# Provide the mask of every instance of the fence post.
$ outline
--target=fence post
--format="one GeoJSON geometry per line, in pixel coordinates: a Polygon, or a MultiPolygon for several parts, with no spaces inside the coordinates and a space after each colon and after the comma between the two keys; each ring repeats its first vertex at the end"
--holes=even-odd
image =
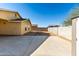
{"type": "Polygon", "coordinates": [[[76,56],[76,21],[78,20],[74,19],[72,21],[72,43],[71,41],[72,45],[72,51],[71,49],[72,56],[76,56]]]}

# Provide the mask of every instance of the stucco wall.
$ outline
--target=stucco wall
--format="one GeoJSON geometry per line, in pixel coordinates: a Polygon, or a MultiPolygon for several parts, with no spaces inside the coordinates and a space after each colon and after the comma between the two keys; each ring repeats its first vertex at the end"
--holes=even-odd
{"type": "Polygon", "coordinates": [[[69,27],[56,27],[48,28],[48,31],[51,33],[53,33],[59,36],[61,36],[70,40],[72,40],[72,26],[67,26],[69,27]]]}
{"type": "Polygon", "coordinates": [[[73,45],[74,43],[73,48],[74,49],[73,52],[75,49],[75,53],[78,57],[79,55],[79,17],[77,18],[76,18],[72,20],[73,22],[72,21],[73,25],[73,45]]]}
{"type": "Polygon", "coordinates": [[[19,35],[21,31],[21,24],[19,23],[13,22],[1,21],[0,24],[0,35],[19,35]]]}
{"type": "Polygon", "coordinates": [[[0,35],[22,35],[26,33],[31,31],[31,24],[27,21],[12,21],[0,20],[0,35]],[[26,26],[26,31],[25,29],[26,26]],[[28,30],[28,28],[29,28],[29,29],[28,30]]]}
{"type": "Polygon", "coordinates": [[[23,34],[31,31],[31,24],[27,21],[22,21],[21,24],[21,34],[23,34]],[[26,26],[27,30],[25,30],[25,28],[26,26]],[[28,30],[28,28],[29,28],[29,29],[28,30]]]}

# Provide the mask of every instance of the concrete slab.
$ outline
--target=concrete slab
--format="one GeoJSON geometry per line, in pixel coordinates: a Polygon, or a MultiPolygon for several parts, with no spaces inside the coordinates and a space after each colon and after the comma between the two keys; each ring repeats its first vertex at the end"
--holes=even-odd
{"type": "Polygon", "coordinates": [[[71,52],[72,47],[71,42],[59,37],[55,36],[50,36],[38,49],[30,56],[71,56],[72,54],[72,50],[71,52]]]}
{"type": "Polygon", "coordinates": [[[49,36],[0,36],[0,56],[28,56],[36,50],[48,37],[49,36]]]}

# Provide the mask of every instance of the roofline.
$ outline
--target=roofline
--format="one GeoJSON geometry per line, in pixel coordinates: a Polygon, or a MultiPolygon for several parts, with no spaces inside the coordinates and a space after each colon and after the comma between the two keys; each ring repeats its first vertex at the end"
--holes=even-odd
{"type": "Polygon", "coordinates": [[[8,20],[0,18],[0,20],[8,21],[8,20]]]}
{"type": "Polygon", "coordinates": [[[20,17],[22,19],[21,15],[17,12],[16,12],[20,17]]]}
{"type": "Polygon", "coordinates": [[[6,9],[0,8],[1,11],[6,11],[16,13],[18,11],[14,11],[6,9]]]}
{"type": "Polygon", "coordinates": [[[30,24],[32,24],[30,20],[28,20],[30,24]]]}
{"type": "MultiPolygon", "coordinates": [[[[12,20],[4,19],[0,18],[0,20],[9,21],[15,21],[17,20],[12,20]]],[[[25,21],[23,20],[22,20],[20,21],[25,21]]]]}
{"type": "Polygon", "coordinates": [[[78,18],[79,16],[74,16],[76,17],[70,18],[73,19],[78,18]]]}
{"type": "Polygon", "coordinates": [[[20,17],[21,18],[22,18],[20,14],[16,11],[13,11],[5,9],[0,9],[0,11],[4,11],[8,12],[17,13],[20,17]]]}

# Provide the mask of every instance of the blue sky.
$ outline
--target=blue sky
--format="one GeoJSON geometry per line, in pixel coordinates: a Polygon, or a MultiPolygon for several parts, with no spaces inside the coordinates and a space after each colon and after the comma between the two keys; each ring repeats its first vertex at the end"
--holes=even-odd
{"type": "Polygon", "coordinates": [[[45,27],[49,25],[52,25],[61,24],[65,19],[68,15],[70,11],[76,4],[72,4],[74,3],[70,4],[66,3],[67,4],[63,3],[64,4],[60,3],[0,3],[0,8],[8,9],[11,10],[18,11],[23,18],[30,18],[31,22],[34,24],[39,24],[37,25],[43,27],[44,26],[45,27]]]}

